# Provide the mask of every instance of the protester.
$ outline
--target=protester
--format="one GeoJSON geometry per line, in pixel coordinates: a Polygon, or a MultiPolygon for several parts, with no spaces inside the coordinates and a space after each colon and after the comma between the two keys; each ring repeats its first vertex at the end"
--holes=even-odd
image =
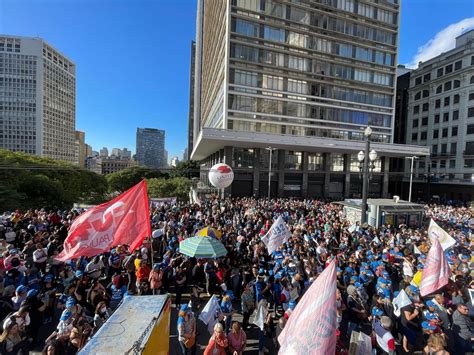
{"type": "Polygon", "coordinates": [[[204,352],[204,355],[225,355],[228,347],[228,340],[225,334],[224,329],[221,323],[216,323],[214,327],[214,332],[210,339],[208,344],[204,352]]]}
{"type": "Polygon", "coordinates": [[[247,344],[247,339],[245,331],[241,327],[239,322],[232,322],[232,331],[228,334],[229,352],[233,355],[241,355],[243,354],[247,344]]]}

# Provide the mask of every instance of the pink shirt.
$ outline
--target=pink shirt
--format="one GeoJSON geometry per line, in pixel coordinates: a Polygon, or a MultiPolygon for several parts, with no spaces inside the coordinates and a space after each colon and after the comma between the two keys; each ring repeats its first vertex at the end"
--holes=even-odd
{"type": "Polygon", "coordinates": [[[243,351],[245,347],[246,341],[246,336],[245,332],[241,329],[239,333],[235,334],[231,331],[228,335],[229,346],[236,350],[240,355],[243,351]]]}

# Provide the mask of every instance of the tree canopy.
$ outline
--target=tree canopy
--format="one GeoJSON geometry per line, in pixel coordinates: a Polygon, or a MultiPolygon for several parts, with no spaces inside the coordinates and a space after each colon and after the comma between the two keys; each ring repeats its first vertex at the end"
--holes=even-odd
{"type": "Polygon", "coordinates": [[[145,167],[130,167],[115,173],[108,174],[106,177],[109,189],[109,192],[114,193],[118,192],[120,193],[125,191],[137,184],[144,179],[161,178],[166,175],[157,170],[145,167]]]}
{"type": "Polygon", "coordinates": [[[95,173],[68,163],[30,155],[18,152],[12,152],[0,149],[0,211],[19,209],[38,208],[71,208],[74,202],[95,204],[103,202],[107,188],[107,183],[104,177],[95,173]]]}
{"type": "Polygon", "coordinates": [[[147,180],[148,194],[150,198],[157,197],[176,197],[182,201],[188,200],[191,184],[191,180],[184,177],[177,177],[173,178],[166,179],[160,178],[154,178],[147,180]]]}

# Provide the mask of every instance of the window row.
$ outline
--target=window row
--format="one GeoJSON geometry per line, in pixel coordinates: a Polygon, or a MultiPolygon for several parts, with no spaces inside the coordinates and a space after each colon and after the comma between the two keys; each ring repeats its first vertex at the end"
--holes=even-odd
{"type": "Polygon", "coordinates": [[[229,109],[242,111],[289,116],[333,121],[363,125],[367,125],[381,127],[391,127],[391,116],[379,114],[355,111],[351,111],[342,109],[319,107],[314,105],[285,101],[231,94],[229,97],[229,109]]]}
{"type": "Polygon", "coordinates": [[[232,23],[232,29],[237,33],[254,38],[262,38],[266,40],[283,43],[293,46],[313,50],[320,52],[334,54],[353,59],[375,63],[381,65],[393,66],[394,62],[394,55],[383,51],[370,49],[350,44],[336,42],[321,38],[291,31],[266,25],[261,25],[257,23],[240,19],[235,19],[232,23]]]}
{"type": "Polygon", "coordinates": [[[288,54],[272,52],[265,49],[261,49],[244,45],[232,43],[231,48],[231,57],[256,63],[270,64],[285,68],[307,72],[322,75],[328,75],[337,78],[348,80],[354,80],[379,85],[388,86],[392,86],[393,82],[393,75],[376,72],[364,69],[358,69],[342,65],[319,61],[315,59],[304,58],[288,54]]]}
{"type": "Polygon", "coordinates": [[[437,86],[436,90],[436,94],[439,94],[443,92],[449,91],[449,90],[458,88],[462,85],[461,84],[460,80],[455,80],[446,82],[445,83],[438,86],[437,86]]]}

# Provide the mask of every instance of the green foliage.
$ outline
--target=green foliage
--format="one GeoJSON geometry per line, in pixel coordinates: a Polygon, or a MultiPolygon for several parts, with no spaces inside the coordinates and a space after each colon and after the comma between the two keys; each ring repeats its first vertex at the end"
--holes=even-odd
{"type": "Polygon", "coordinates": [[[170,176],[173,177],[185,177],[189,179],[193,178],[194,177],[199,178],[199,171],[200,167],[198,162],[196,161],[181,161],[183,162],[179,162],[177,166],[170,171],[170,176]]]}
{"type": "Polygon", "coordinates": [[[148,194],[150,198],[157,197],[177,197],[181,201],[187,201],[189,197],[189,193],[191,185],[191,180],[184,177],[177,177],[173,178],[166,179],[162,178],[154,178],[147,180],[148,194]]]}
{"type": "Polygon", "coordinates": [[[137,184],[144,179],[161,178],[165,175],[156,170],[144,167],[131,167],[115,173],[108,174],[106,177],[108,184],[109,188],[109,192],[113,193],[118,192],[120,193],[125,191],[137,184]]]}
{"type": "Polygon", "coordinates": [[[107,183],[104,177],[93,172],[78,167],[66,162],[62,162],[21,153],[0,150],[0,211],[19,209],[40,208],[71,208],[74,202],[95,204],[102,202],[107,191],[107,183]]]}

